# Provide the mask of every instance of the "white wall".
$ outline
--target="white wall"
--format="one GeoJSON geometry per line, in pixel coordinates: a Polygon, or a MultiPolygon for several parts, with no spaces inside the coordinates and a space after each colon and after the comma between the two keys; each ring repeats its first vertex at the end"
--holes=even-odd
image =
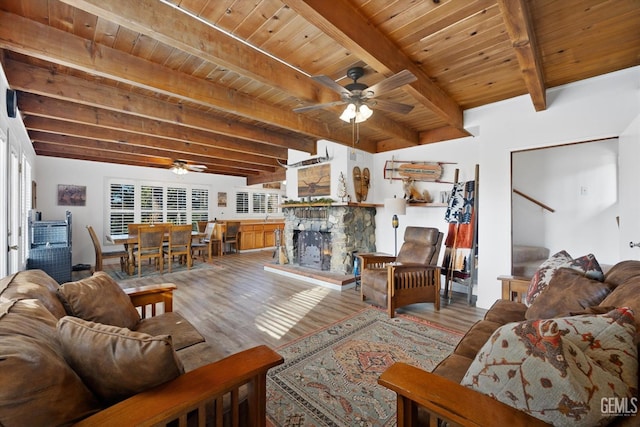
{"type": "Polygon", "coordinates": [[[640,243],[640,192],[638,188],[640,170],[638,166],[640,162],[640,115],[638,115],[625,131],[621,135],[619,139],[619,184],[618,191],[620,203],[620,224],[619,239],[620,259],[640,259],[640,247],[630,247],[629,242],[640,243]]]}
{"type": "Polygon", "coordinates": [[[618,138],[518,152],[513,154],[512,173],[513,187],[536,199],[555,210],[550,212],[517,195],[513,194],[513,244],[546,246],[552,254],[564,249],[574,257],[596,252],[598,262],[611,264],[620,259],[619,255],[617,221],[618,209],[618,138]]]}
{"type": "Polygon", "coordinates": [[[95,260],[93,246],[85,225],[92,225],[98,236],[102,237],[104,250],[112,249],[104,239],[107,230],[108,188],[107,182],[109,178],[144,180],[168,183],[172,182],[205,185],[209,186],[209,213],[211,219],[233,219],[235,210],[235,190],[245,188],[246,180],[242,178],[201,173],[194,173],[178,176],[168,170],[102,163],[39,156],[36,163],[37,174],[37,210],[42,212],[43,220],[63,219],[67,209],[72,213],[72,233],[73,237],[72,264],[94,264],[95,260]],[[57,206],[57,184],[83,185],[87,187],[87,206],[57,206]],[[227,207],[217,207],[217,192],[227,192],[227,207]]]}

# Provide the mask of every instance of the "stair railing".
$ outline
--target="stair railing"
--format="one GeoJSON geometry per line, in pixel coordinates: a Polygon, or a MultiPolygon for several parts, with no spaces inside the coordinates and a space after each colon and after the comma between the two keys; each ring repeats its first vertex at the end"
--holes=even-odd
{"type": "Polygon", "coordinates": [[[516,194],[545,209],[552,213],[556,211],[552,208],[532,197],[514,188],[513,191],[516,194]]]}

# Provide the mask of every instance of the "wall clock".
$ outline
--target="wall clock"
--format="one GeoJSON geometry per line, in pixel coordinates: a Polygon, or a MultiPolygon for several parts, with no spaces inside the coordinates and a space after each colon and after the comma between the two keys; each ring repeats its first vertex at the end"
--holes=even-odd
{"type": "Polygon", "coordinates": [[[6,105],[8,117],[15,118],[17,114],[17,94],[16,90],[8,89],[6,91],[6,105]]]}

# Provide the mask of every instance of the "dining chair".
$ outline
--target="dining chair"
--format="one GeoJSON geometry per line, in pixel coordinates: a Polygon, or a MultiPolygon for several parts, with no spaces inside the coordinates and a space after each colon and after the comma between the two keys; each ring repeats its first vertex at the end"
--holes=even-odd
{"type": "Polygon", "coordinates": [[[185,225],[173,225],[169,227],[168,236],[168,245],[164,248],[164,252],[168,257],[168,270],[170,274],[172,271],[172,264],[174,257],[178,256],[179,263],[183,259],[189,270],[192,266],[193,262],[192,257],[192,226],[187,224],[185,225]]]}
{"type": "Polygon", "coordinates": [[[160,272],[162,275],[164,264],[164,258],[163,243],[166,230],[166,226],[151,225],[153,226],[142,226],[138,228],[138,245],[135,252],[135,258],[137,259],[138,271],[138,276],[141,277],[142,271],[142,261],[146,259],[155,261],[154,265],[159,266],[160,272]]]}
{"type": "Polygon", "coordinates": [[[226,229],[223,235],[222,243],[225,250],[228,244],[230,252],[232,246],[235,248],[235,251],[237,254],[239,241],[238,243],[240,228],[240,222],[226,222],[226,229]]]}
{"type": "Polygon", "coordinates": [[[97,271],[103,271],[103,259],[114,259],[119,258],[120,262],[121,271],[125,272],[127,268],[128,260],[128,253],[126,250],[108,251],[106,252],[102,250],[101,245],[99,239],[96,234],[95,231],[91,225],[87,225],[86,227],[90,235],[95,251],[95,265],[92,270],[92,274],[97,271]]]}

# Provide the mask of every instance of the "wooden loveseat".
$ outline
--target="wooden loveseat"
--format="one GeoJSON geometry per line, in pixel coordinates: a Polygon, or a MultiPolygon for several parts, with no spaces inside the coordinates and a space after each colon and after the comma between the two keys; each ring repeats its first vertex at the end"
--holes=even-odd
{"type": "MultiPolygon", "coordinates": [[[[533,314],[523,302],[531,280],[517,277],[500,277],[502,284],[502,298],[493,305],[482,320],[476,323],[461,340],[456,349],[431,372],[403,363],[395,363],[381,375],[378,382],[397,393],[397,426],[438,425],[438,420],[444,420],[453,426],[527,426],[550,425],[543,421],[487,395],[461,384],[481,351],[486,353],[493,343],[505,347],[503,336],[493,334],[499,329],[513,329],[513,325],[526,323],[528,317],[534,322],[563,321],[573,322],[580,317],[584,319],[625,310],[618,307],[629,307],[636,316],[629,315],[627,321],[628,339],[613,350],[628,353],[631,359],[630,369],[625,382],[632,397],[616,398],[603,407],[600,399],[592,404],[590,410],[600,412],[610,407],[609,403],[619,404],[619,415],[607,420],[614,426],[636,426],[640,421],[638,413],[638,385],[637,346],[640,340],[640,261],[623,261],[610,268],[600,285],[567,268],[560,269],[554,274],[548,288],[538,295],[545,295],[544,305],[533,314]]],[[[584,414],[590,408],[580,408],[585,411],[571,421],[571,425],[584,425],[584,414]]],[[[542,373],[552,369],[538,368],[542,373]]],[[[568,377],[562,381],[569,382],[573,381],[568,377]]],[[[526,382],[523,389],[532,383],[526,382]]],[[[594,341],[594,347],[600,344],[594,341]]]]}
{"type": "Polygon", "coordinates": [[[205,340],[189,322],[172,309],[174,284],[153,285],[123,290],[105,272],[97,272],[91,278],[60,285],[42,270],[28,270],[0,279],[0,378],[0,426],[75,425],[81,426],[114,425],[241,425],[264,426],[266,422],[266,372],[283,361],[282,356],[263,345],[222,358],[223,351],[205,340]]]}

